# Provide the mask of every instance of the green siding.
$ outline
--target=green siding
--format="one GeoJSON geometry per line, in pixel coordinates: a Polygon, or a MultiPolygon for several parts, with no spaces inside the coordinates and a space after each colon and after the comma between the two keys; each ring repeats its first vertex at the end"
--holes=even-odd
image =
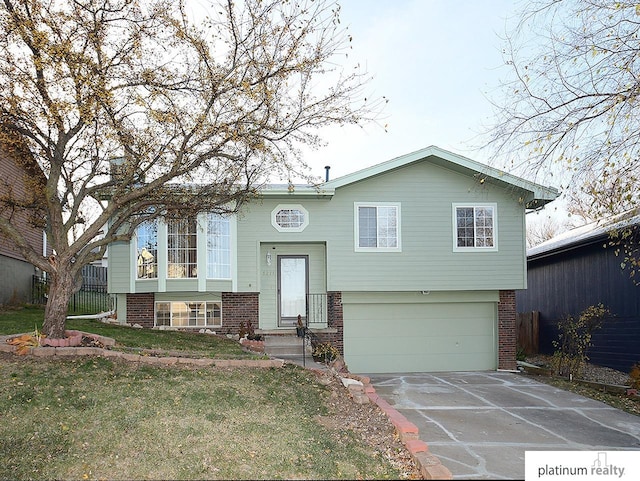
{"type": "MultiPolygon", "coordinates": [[[[233,238],[237,248],[233,272],[238,272],[235,281],[178,281],[161,279],[158,283],[135,281],[134,288],[136,292],[163,291],[208,291],[265,292],[260,301],[267,303],[266,292],[261,284],[270,282],[268,274],[263,276],[261,245],[309,244],[323,245],[326,267],[323,271],[326,290],[347,292],[368,291],[388,292],[409,291],[449,291],[521,289],[525,287],[525,250],[524,207],[519,197],[523,194],[515,189],[509,190],[488,182],[481,184],[474,178],[424,160],[337,188],[333,197],[286,194],[275,196],[267,194],[245,206],[237,218],[237,231],[233,238]],[[401,204],[401,252],[355,252],[354,235],[354,202],[384,203],[392,202],[401,204]],[[497,209],[498,252],[453,252],[453,203],[496,203],[497,209]],[[309,225],[301,232],[278,232],[271,223],[271,213],[278,204],[301,204],[309,213],[309,225]]],[[[111,292],[131,292],[131,255],[128,242],[110,245],[109,260],[109,287],[111,292]]],[[[166,255],[159,251],[160,275],[165,269],[166,255]]]]}
{"type": "Polygon", "coordinates": [[[260,316],[260,329],[277,329],[277,255],[309,255],[309,294],[326,294],[326,261],[324,244],[297,244],[265,243],[260,246],[259,256],[260,266],[260,296],[259,300],[260,316]],[[266,259],[267,253],[271,253],[272,257],[271,266],[268,265],[266,259]]]}
{"type": "Polygon", "coordinates": [[[130,251],[130,244],[127,242],[117,242],[109,245],[108,256],[108,291],[111,293],[126,293],[130,292],[130,287],[131,277],[135,273],[130,269],[136,266],[131,266],[130,251]]]}
{"type": "Polygon", "coordinates": [[[117,319],[121,322],[127,322],[126,317],[127,319],[127,298],[126,294],[122,293],[118,293],[116,296],[116,307],[117,319]]]}
{"type": "Polygon", "coordinates": [[[262,200],[247,207],[238,222],[238,291],[254,292],[259,282],[257,246],[262,242],[326,242],[327,256],[327,291],[361,291],[474,290],[520,289],[525,287],[525,237],[523,219],[525,210],[516,193],[488,183],[482,184],[467,176],[427,162],[421,162],[338,188],[331,199],[298,197],[293,194],[289,198],[264,196],[262,200]],[[400,202],[402,252],[355,252],[354,235],[354,202],[400,202]],[[498,252],[453,252],[453,220],[452,203],[497,203],[498,252]],[[271,224],[271,213],[277,204],[302,204],[309,212],[309,225],[302,233],[279,233],[271,224]]]}
{"type": "Polygon", "coordinates": [[[336,236],[329,246],[330,290],[354,291],[361,290],[399,291],[416,289],[423,290],[516,289],[523,287],[525,277],[523,259],[524,233],[522,227],[523,206],[507,192],[494,186],[477,184],[474,179],[427,163],[410,166],[370,179],[338,189],[332,203],[337,211],[344,212],[336,229],[336,236]],[[382,202],[401,202],[402,251],[398,253],[354,252],[353,227],[354,220],[353,203],[361,201],[382,202]],[[481,203],[497,202],[498,252],[453,252],[453,218],[452,205],[456,202],[481,203]]]}
{"type": "MultiPolygon", "coordinates": [[[[496,302],[472,301],[473,296],[462,296],[458,302],[454,293],[443,293],[439,296],[423,296],[424,302],[420,302],[412,293],[378,293],[379,302],[363,302],[365,296],[348,294],[343,297],[344,320],[344,351],[347,364],[352,372],[366,373],[459,370],[495,370],[497,365],[496,312],[496,302]],[[445,298],[451,302],[439,302],[445,298]]],[[[482,299],[482,294],[478,293],[475,299],[482,299]]],[[[372,300],[376,297],[369,295],[372,300]]]]}

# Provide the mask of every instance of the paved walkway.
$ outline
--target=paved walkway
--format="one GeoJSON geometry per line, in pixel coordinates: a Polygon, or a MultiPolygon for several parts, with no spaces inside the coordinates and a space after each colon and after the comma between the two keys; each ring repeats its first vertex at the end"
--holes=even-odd
{"type": "Polygon", "coordinates": [[[452,473],[455,479],[523,479],[525,450],[640,450],[640,418],[591,399],[541,383],[523,375],[503,372],[459,372],[453,373],[371,375],[371,382],[377,393],[419,428],[420,438],[428,444],[430,450],[452,473]]]}
{"type": "Polygon", "coordinates": [[[302,355],[298,356],[271,356],[274,358],[279,359],[283,359],[286,363],[290,363],[295,364],[308,369],[312,369],[322,371],[326,371],[328,368],[326,364],[322,363],[318,363],[314,361],[313,357],[309,355],[304,357],[304,359],[302,355]]]}

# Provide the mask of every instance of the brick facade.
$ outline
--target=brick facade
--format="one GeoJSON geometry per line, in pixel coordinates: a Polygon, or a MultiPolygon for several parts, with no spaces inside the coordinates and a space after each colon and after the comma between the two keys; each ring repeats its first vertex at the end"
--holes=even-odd
{"type": "MultiPolygon", "coordinates": [[[[240,293],[222,292],[222,333],[228,333],[237,334],[243,321],[246,327],[247,322],[251,322],[255,330],[258,328],[259,304],[259,293],[240,293]]],[[[133,324],[138,324],[146,328],[154,328],[154,307],[155,297],[153,293],[139,293],[137,294],[127,294],[127,309],[126,318],[128,323],[133,324]]]]}
{"type": "Polygon", "coordinates": [[[240,329],[240,323],[243,322],[245,326],[250,321],[254,329],[258,329],[259,315],[259,293],[256,292],[244,293],[222,292],[222,333],[226,333],[237,334],[240,329]]]}
{"type": "Polygon", "coordinates": [[[138,324],[146,328],[154,328],[154,302],[155,298],[154,293],[138,293],[136,294],[127,294],[126,299],[127,310],[126,317],[128,324],[138,324]]]}
{"type": "Polygon", "coordinates": [[[516,310],[515,291],[511,290],[499,291],[498,314],[498,369],[515,370],[517,366],[516,361],[516,310]]]}

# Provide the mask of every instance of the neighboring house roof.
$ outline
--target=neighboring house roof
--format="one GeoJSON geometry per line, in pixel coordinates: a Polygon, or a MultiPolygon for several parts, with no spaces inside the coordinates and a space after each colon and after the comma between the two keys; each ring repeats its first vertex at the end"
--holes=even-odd
{"type": "Polygon", "coordinates": [[[628,227],[640,224],[640,208],[636,208],[621,214],[597,221],[585,225],[565,232],[527,250],[527,255],[528,259],[536,259],[563,252],[594,243],[600,242],[608,237],[611,232],[628,227]]]}
{"type": "MultiPolygon", "coordinates": [[[[293,186],[296,194],[319,195],[333,195],[336,188],[364,180],[417,162],[428,161],[432,163],[466,175],[477,177],[482,183],[486,180],[504,187],[513,187],[527,194],[522,196],[526,206],[531,209],[540,207],[557,198],[559,193],[556,189],[540,185],[523,179],[435,146],[430,146],[425,148],[323,183],[316,187],[300,186],[293,186]]],[[[289,186],[273,185],[266,188],[264,194],[283,194],[291,191],[289,186]]]]}

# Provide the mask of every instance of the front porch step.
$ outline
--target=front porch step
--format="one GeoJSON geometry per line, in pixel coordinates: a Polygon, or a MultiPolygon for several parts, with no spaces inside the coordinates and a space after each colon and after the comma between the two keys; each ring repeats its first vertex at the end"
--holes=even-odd
{"type": "MultiPolygon", "coordinates": [[[[303,340],[295,335],[285,334],[287,335],[278,335],[271,334],[265,335],[264,342],[265,354],[276,357],[293,357],[302,355],[302,350],[303,340]]],[[[311,346],[306,343],[305,348],[305,354],[311,356],[312,352],[311,346]]]]}

